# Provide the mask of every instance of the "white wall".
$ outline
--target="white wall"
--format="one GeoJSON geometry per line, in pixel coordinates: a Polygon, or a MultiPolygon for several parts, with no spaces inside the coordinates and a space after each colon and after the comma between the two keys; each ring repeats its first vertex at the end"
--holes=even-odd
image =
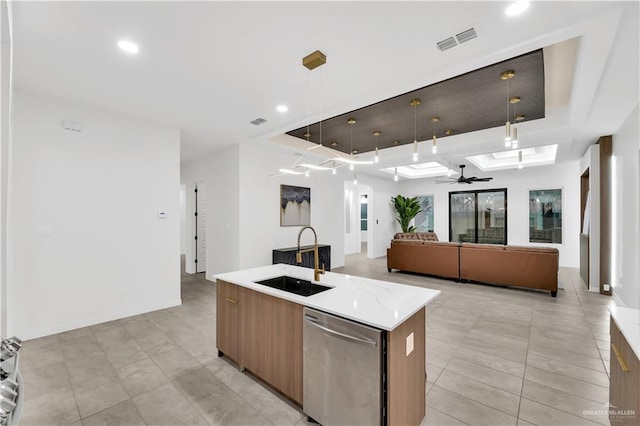
{"type": "Polygon", "coordinates": [[[181,184],[180,189],[180,199],[179,203],[180,215],[180,251],[181,255],[185,255],[187,249],[188,243],[190,239],[187,230],[187,221],[186,216],[187,212],[186,197],[186,186],[181,184]]]}
{"type": "Polygon", "coordinates": [[[361,252],[361,241],[359,227],[359,200],[358,187],[353,184],[353,177],[348,175],[344,182],[343,207],[343,217],[344,251],[345,255],[355,254],[361,252]]]}
{"type": "MultiPolygon", "coordinates": [[[[434,194],[434,229],[440,240],[448,242],[449,234],[448,211],[448,195],[450,191],[502,188],[507,188],[507,197],[508,209],[507,220],[508,244],[517,245],[542,245],[529,243],[529,190],[563,188],[563,244],[543,244],[547,247],[558,247],[560,254],[560,266],[571,267],[579,267],[580,198],[579,187],[579,161],[551,166],[533,167],[520,170],[499,171],[482,173],[482,176],[494,176],[493,180],[486,183],[476,183],[472,185],[464,185],[435,184],[432,179],[412,180],[404,180],[400,182],[400,193],[405,196],[434,194]]],[[[477,173],[467,173],[472,176],[477,173]]]]}
{"type": "Polygon", "coordinates": [[[400,231],[399,224],[396,228],[396,222],[394,216],[393,209],[390,202],[391,198],[399,193],[399,185],[390,178],[386,179],[377,176],[358,174],[358,184],[372,189],[368,194],[368,208],[370,233],[369,234],[367,257],[372,258],[376,258],[386,256],[386,250],[390,245],[390,241],[395,233],[400,231]]]}
{"type": "Polygon", "coordinates": [[[28,339],[180,304],[179,231],[179,135],[178,129],[52,98],[44,97],[16,90],[14,104],[12,207],[12,230],[9,287],[9,333],[28,339]],[[82,133],[75,133],[62,129],[64,119],[82,123],[82,133]],[[159,210],[167,213],[165,220],[157,217],[159,210]]]}
{"type": "MultiPolygon", "coordinates": [[[[296,159],[293,153],[272,143],[261,141],[257,143],[245,143],[240,146],[240,204],[238,212],[240,219],[240,260],[239,265],[241,269],[271,264],[272,260],[272,252],[274,248],[292,247],[296,245],[300,227],[280,227],[280,185],[284,184],[311,188],[311,224],[317,232],[319,244],[331,244],[331,268],[344,267],[344,253],[343,230],[344,225],[343,202],[343,184],[347,174],[342,170],[336,175],[326,172],[312,173],[308,178],[303,175],[291,176],[268,177],[283,167],[289,167],[296,159]]],[[[301,245],[313,244],[313,233],[306,230],[302,236],[301,245]]]]}
{"type": "Polygon", "coordinates": [[[628,307],[640,308],[640,268],[637,263],[640,256],[640,150],[639,108],[637,104],[635,109],[613,136],[613,159],[614,163],[613,174],[614,175],[612,192],[614,196],[614,206],[612,222],[614,227],[612,244],[614,248],[612,262],[613,278],[613,293],[617,300],[628,307]]]}
{"type": "Polygon", "coordinates": [[[8,241],[9,237],[8,218],[8,201],[10,170],[10,161],[12,130],[12,102],[13,92],[12,69],[13,58],[12,31],[12,19],[11,4],[3,0],[0,3],[0,35],[1,39],[0,60],[0,193],[0,336],[7,336],[7,295],[8,241]]]}
{"type": "MultiPolygon", "coordinates": [[[[207,248],[206,252],[207,278],[211,278],[213,274],[227,272],[239,269],[239,230],[240,226],[239,202],[240,198],[239,187],[239,145],[234,145],[214,152],[209,155],[181,164],[181,183],[186,186],[188,212],[193,210],[195,182],[204,182],[207,189],[208,204],[206,214],[207,229],[206,234],[207,248]]],[[[187,266],[192,265],[193,259],[195,244],[187,244],[186,257],[187,266]]],[[[187,232],[193,232],[193,216],[187,213],[187,232]]],[[[195,272],[187,268],[187,272],[195,272]]]]}

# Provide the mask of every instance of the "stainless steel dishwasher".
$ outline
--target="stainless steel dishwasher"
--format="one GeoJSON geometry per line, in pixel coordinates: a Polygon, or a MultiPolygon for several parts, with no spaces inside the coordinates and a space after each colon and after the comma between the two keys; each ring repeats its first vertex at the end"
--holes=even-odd
{"type": "Polygon", "coordinates": [[[303,391],[303,409],[307,416],[325,426],[342,425],[382,425],[386,423],[385,403],[385,334],[380,330],[313,309],[304,308],[303,359],[304,380],[303,391]]]}

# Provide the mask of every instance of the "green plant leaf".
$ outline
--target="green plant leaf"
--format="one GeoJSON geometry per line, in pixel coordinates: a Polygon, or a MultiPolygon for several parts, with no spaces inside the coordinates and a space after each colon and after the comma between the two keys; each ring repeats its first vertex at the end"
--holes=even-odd
{"type": "Polygon", "coordinates": [[[419,203],[417,197],[405,197],[399,194],[395,197],[392,197],[391,200],[395,210],[396,219],[400,225],[403,232],[415,232],[415,227],[410,225],[411,220],[413,220],[417,214],[421,212],[419,203]]]}

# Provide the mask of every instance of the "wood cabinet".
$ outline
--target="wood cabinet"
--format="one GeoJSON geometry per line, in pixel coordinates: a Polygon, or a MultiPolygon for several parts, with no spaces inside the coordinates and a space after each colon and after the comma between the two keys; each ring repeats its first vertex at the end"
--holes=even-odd
{"type": "Polygon", "coordinates": [[[622,425],[640,425],[640,362],[629,344],[617,326],[613,318],[611,318],[610,323],[611,350],[610,359],[610,412],[609,416],[611,424],[622,425]]]}
{"type": "Polygon", "coordinates": [[[216,307],[217,311],[216,328],[216,341],[218,350],[235,362],[239,362],[238,345],[238,286],[221,281],[217,281],[216,307]]]}
{"type": "MultiPolygon", "coordinates": [[[[298,304],[219,280],[217,284],[217,313],[216,326],[218,350],[237,364],[239,368],[247,370],[302,407],[303,401],[303,306],[298,304]]],[[[391,332],[386,331],[387,353],[386,365],[387,377],[387,425],[402,425],[419,424],[425,416],[425,327],[426,309],[422,308],[391,332]]]]}
{"type": "Polygon", "coordinates": [[[297,403],[302,405],[302,331],[303,309],[301,305],[218,280],[217,285],[217,349],[237,364],[242,369],[246,369],[297,403]]]}
{"type": "Polygon", "coordinates": [[[239,345],[242,366],[296,402],[302,405],[302,377],[303,363],[302,331],[303,309],[301,305],[244,288],[239,288],[241,311],[240,318],[239,345]]]}
{"type": "Polygon", "coordinates": [[[387,370],[388,374],[387,395],[388,425],[419,425],[425,416],[426,347],[425,332],[426,325],[425,321],[426,309],[423,308],[388,334],[387,370]],[[413,346],[409,354],[408,346],[413,346]]]}

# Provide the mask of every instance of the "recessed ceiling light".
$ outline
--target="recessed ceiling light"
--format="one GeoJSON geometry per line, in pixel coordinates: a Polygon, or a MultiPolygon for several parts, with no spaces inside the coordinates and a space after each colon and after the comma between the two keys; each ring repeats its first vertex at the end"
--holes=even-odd
{"type": "Polygon", "coordinates": [[[131,54],[135,54],[139,52],[139,48],[138,45],[130,41],[125,40],[122,40],[118,41],[118,47],[122,50],[126,52],[131,54]]]}
{"type": "Polygon", "coordinates": [[[520,14],[524,12],[529,6],[530,2],[521,0],[522,1],[516,1],[506,8],[505,13],[508,16],[515,16],[520,14]]]}
{"type": "Polygon", "coordinates": [[[277,109],[278,112],[282,113],[286,113],[288,111],[288,107],[285,105],[278,105],[276,109],[277,109]]]}

